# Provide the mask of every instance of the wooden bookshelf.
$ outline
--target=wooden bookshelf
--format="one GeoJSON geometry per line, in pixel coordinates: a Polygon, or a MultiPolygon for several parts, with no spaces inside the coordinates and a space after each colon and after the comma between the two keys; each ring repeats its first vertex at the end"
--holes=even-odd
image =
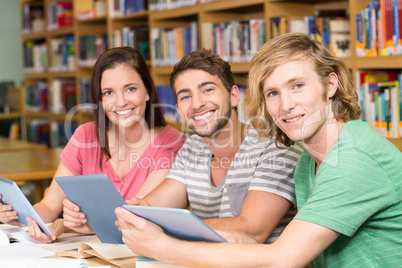
{"type": "MultiPolygon", "coordinates": [[[[342,59],[354,74],[359,71],[366,70],[391,69],[402,70],[402,56],[374,57],[357,57],[355,49],[356,35],[356,28],[355,15],[367,6],[370,0],[316,0],[302,1],[280,0],[221,0],[204,3],[198,1],[195,5],[155,11],[146,10],[126,15],[111,15],[112,0],[108,0],[106,16],[99,17],[83,20],[75,20],[72,26],[55,30],[36,33],[22,34],[23,42],[42,40],[48,44],[50,40],[72,34],[75,38],[75,70],[63,72],[48,71],[37,73],[25,73],[25,80],[31,83],[40,80],[44,80],[50,82],[55,79],[72,78],[76,79],[77,95],[77,102],[81,103],[80,78],[91,76],[92,66],[82,66],[78,63],[79,49],[78,45],[80,37],[87,34],[100,33],[107,34],[108,44],[112,44],[113,32],[120,30],[125,26],[148,24],[151,36],[152,29],[162,27],[181,27],[188,26],[192,20],[198,22],[198,30],[199,48],[204,42],[202,23],[214,23],[227,22],[234,20],[264,19],[266,23],[265,32],[268,40],[271,35],[271,28],[269,24],[272,17],[279,16],[314,16],[315,9],[345,9],[349,15],[351,38],[352,55],[342,59]]],[[[169,76],[172,69],[172,64],[164,65],[157,65],[151,57],[148,63],[156,85],[164,85],[169,84],[169,76]]],[[[245,80],[250,66],[250,62],[232,62],[231,66],[237,82],[245,84],[245,80]]],[[[37,116],[48,118],[52,120],[60,120],[63,115],[54,115],[50,112],[45,113],[30,113],[28,117],[33,118],[37,116]]],[[[46,22],[48,15],[46,9],[48,3],[55,0],[37,0],[33,1],[21,0],[21,13],[25,3],[43,3],[46,22]]],[[[78,113],[77,120],[78,124],[92,119],[91,113],[78,113]]],[[[402,150],[402,140],[392,139],[393,143],[402,150]]],[[[53,89],[49,88],[49,94],[51,94],[53,89]]],[[[171,124],[181,128],[179,124],[171,124]]],[[[150,47],[154,45],[151,40],[150,47]]],[[[147,5],[150,6],[150,0],[147,5]]]]}

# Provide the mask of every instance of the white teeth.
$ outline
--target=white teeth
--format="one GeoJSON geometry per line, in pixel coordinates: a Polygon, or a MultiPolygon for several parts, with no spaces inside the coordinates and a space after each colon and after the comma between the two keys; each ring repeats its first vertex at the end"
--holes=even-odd
{"type": "Polygon", "coordinates": [[[194,116],[193,119],[197,121],[200,120],[202,120],[212,115],[213,114],[212,110],[211,112],[208,112],[200,116],[194,116]]]}
{"type": "Polygon", "coordinates": [[[300,119],[301,118],[303,117],[301,116],[299,116],[294,118],[286,120],[284,120],[288,123],[294,122],[300,119]]]}
{"type": "Polygon", "coordinates": [[[119,115],[124,115],[128,114],[134,110],[132,109],[128,109],[120,111],[114,111],[119,115]]]}

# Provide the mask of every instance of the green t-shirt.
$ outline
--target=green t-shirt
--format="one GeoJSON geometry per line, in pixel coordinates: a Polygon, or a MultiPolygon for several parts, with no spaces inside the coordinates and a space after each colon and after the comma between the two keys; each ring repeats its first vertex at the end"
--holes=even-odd
{"type": "Polygon", "coordinates": [[[339,237],[313,261],[313,267],[382,267],[402,267],[402,153],[391,143],[370,128],[368,124],[358,120],[345,123],[341,130],[337,141],[315,174],[315,162],[306,151],[300,158],[295,171],[295,181],[298,212],[295,218],[321,225],[340,233],[339,237]]]}

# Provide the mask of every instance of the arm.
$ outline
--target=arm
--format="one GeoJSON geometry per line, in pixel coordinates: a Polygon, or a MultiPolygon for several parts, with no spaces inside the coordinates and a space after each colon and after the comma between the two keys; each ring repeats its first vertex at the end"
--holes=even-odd
{"type": "Polygon", "coordinates": [[[178,181],[172,179],[166,178],[163,182],[144,198],[146,202],[147,202],[152,206],[164,207],[181,208],[185,208],[188,206],[187,193],[186,186],[178,181]]]}
{"type": "Polygon", "coordinates": [[[148,175],[144,183],[141,187],[136,196],[137,197],[139,198],[143,198],[155,189],[156,187],[160,185],[168,174],[170,170],[171,169],[160,169],[152,172],[148,175]]]}
{"type": "MultiPolygon", "coordinates": [[[[62,190],[58,185],[54,179],[53,180],[47,193],[43,199],[38,203],[33,206],[40,216],[45,222],[53,222],[49,227],[53,234],[53,236],[51,237],[42,232],[36,222],[29,217],[27,218],[29,235],[34,238],[44,243],[49,243],[53,241],[65,231],[62,220],[57,218],[62,211],[63,205],[63,200],[66,196],[62,190]]],[[[63,162],[60,162],[54,177],[63,176],[67,176],[74,175],[64,164],[63,162]]]]}
{"type": "Polygon", "coordinates": [[[156,225],[137,216],[121,208],[117,208],[116,211],[120,227],[123,233],[123,241],[132,251],[142,255],[169,263],[173,263],[193,267],[298,267],[304,267],[337,238],[338,233],[325,227],[311,223],[299,220],[293,220],[288,226],[277,241],[270,245],[264,244],[242,244],[220,243],[188,242],[175,239],[164,234],[161,228],[156,225]]]}
{"type": "Polygon", "coordinates": [[[286,214],[292,204],[286,199],[271,193],[260,191],[252,191],[251,189],[248,193],[242,207],[239,217],[206,219],[204,222],[214,229],[227,231],[232,230],[243,232],[251,236],[260,243],[264,243],[278,224],[286,214]]]}

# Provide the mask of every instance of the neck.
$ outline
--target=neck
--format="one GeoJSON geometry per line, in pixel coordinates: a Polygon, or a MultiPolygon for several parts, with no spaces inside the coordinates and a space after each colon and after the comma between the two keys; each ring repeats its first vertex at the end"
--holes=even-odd
{"type": "Polygon", "coordinates": [[[323,126],[313,137],[306,141],[301,142],[302,145],[314,160],[317,165],[318,170],[319,165],[323,162],[331,149],[335,144],[339,135],[341,128],[345,122],[333,118],[328,120],[323,126]]]}
{"type": "Polygon", "coordinates": [[[246,135],[248,127],[238,121],[237,113],[234,111],[226,125],[215,133],[210,137],[204,137],[202,138],[209,149],[216,158],[227,157],[230,155],[234,155],[236,154],[246,135]]]}

